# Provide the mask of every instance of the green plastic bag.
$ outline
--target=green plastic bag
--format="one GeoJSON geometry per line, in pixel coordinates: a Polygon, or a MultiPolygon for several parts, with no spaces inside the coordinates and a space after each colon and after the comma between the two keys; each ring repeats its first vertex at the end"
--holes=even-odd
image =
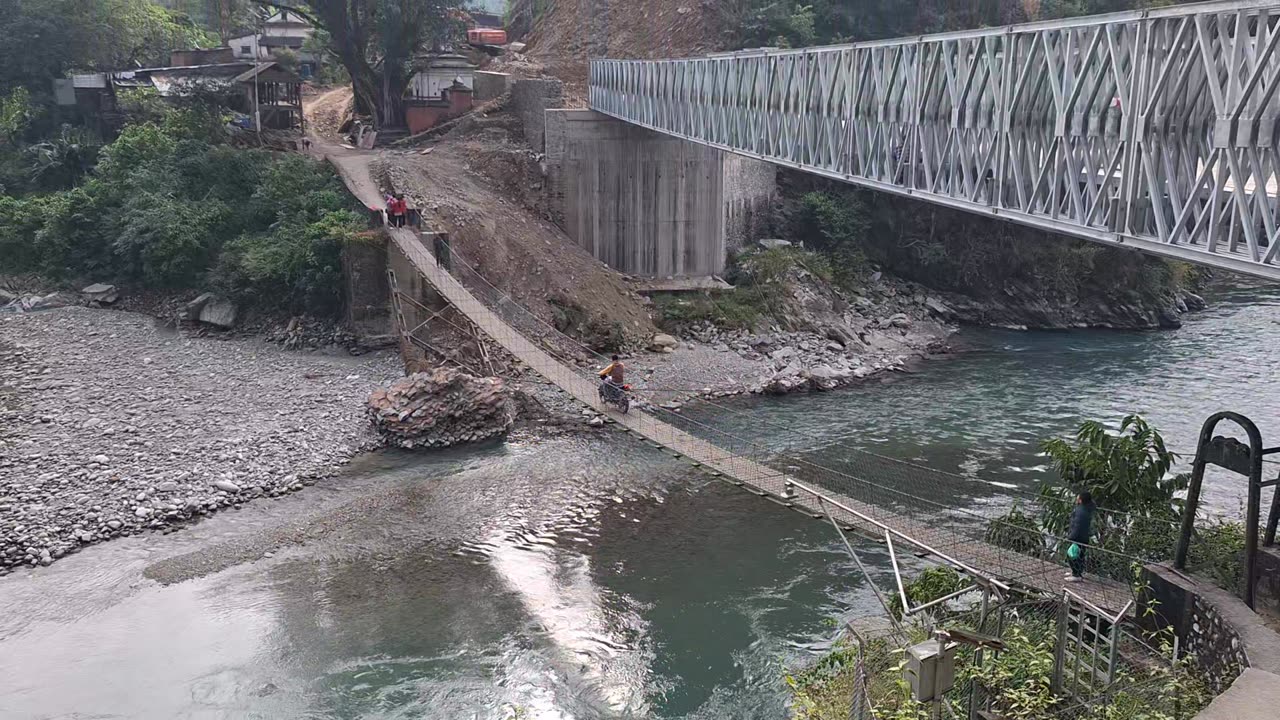
{"type": "Polygon", "coordinates": [[[1078,544],[1073,542],[1069,546],[1067,549],[1067,556],[1072,560],[1079,559],[1082,551],[1078,544]]]}

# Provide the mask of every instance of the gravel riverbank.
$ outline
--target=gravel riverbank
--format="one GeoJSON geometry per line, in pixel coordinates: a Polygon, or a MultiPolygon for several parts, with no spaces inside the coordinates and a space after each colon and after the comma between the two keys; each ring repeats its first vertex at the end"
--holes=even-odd
{"type": "Polygon", "coordinates": [[[374,387],[401,374],[394,354],[350,356],[287,352],[257,340],[192,339],[158,327],[151,317],[132,313],[67,307],[42,312],[0,315],[0,576],[16,566],[46,564],[87,544],[148,529],[160,529],[254,498],[292,492],[345,464],[354,455],[379,443],[364,413],[364,401],[374,387]]]}

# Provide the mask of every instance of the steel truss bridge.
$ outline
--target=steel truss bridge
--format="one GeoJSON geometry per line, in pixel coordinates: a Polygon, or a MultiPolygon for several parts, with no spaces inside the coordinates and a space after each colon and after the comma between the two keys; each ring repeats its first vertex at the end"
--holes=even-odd
{"type": "Polygon", "coordinates": [[[1055,232],[1272,280],[1280,280],[1280,202],[1277,197],[1280,156],[1275,145],[1280,77],[1280,2],[1236,0],[793,51],[766,49],[674,60],[598,60],[591,63],[589,100],[593,110],[661,133],[862,186],[1000,218],[1055,232]]]}

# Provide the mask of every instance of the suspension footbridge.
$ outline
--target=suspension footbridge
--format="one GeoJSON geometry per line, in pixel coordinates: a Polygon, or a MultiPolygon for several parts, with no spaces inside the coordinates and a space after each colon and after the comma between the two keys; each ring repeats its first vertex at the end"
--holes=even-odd
{"type": "MultiPolygon", "coordinates": [[[[1274,2],[1234,0],[1119,14],[802,50],[756,50],[680,60],[594,60],[590,73],[590,105],[602,114],[684,140],[864,186],[1091,240],[1280,281],[1280,155],[1275,146],[1280,59],[1280,11],[1274,2]]],[[[600,406],[595,378],[562,349],[574,343],[493,286],[459,257],[443,264],[413,229],[389,229],[393,247],[430,286],[484,335],[577,401],[609,416],[626,431],[754,494],[883,542],[896,569],[902,552],[931,557],[961,570],[987,589],[1001,594],[1019,588],[1050,596],[1061,594],[1064,569],[1050,552],[1054,541],[1033,528],[1026,554],[987,540],[987,518],[943,506],[922,510],[902,487],[940,481],[934,471],[863,453],[856,468],[824,466],[767,449],[752,440],[653,406],[620,416],[600,406]]],[[[1124,576],[1134,558],[1116,558],[1117,581],[1092,580],[1073,589],[1084,601],[1113,612],[1128,607],[1133,591],[1124,576]]],[[[329,157],[367,205],[380,204],[364,158],[337,151],[329,157]]]]}
{"type": "MultiPolygon", "coordinates": [[[[696,432],[681,428],[689,422],[662,408],[634,409],[625,415],[612,411],[599,400],[597,380],[554,349],[562,341],[569,341],[492,285],[454,255],[447,270],[415,230],[388,228],[393,246],[443,299],[516,359],[584,405],[608,416],[624,430],[714,475],[766,499],[885,543],[896,570],[901,552],[929,557],[958,569],[986,589],[1002,594],[1015,590],[1058,596],[1064,584],[1064,566],[1043,557],[1035,557],[988,543],[982,537],[983,530],[972,523],[913,511],[897,501],[876,504],[859,499],[857,489],[882,487],[907,466],[887,459],[875,478],[855,475],[790,457],[762,460],[772,454],[751,440],[700,423],[696,432]],[[455,274],[471,280],[466,285],[455,274]]],[[[1076,594],[1100,608],[1125,609],[1132,598],[1132,589],[1123,583],[1094,578],[1073,587],[1076,594]]]]}

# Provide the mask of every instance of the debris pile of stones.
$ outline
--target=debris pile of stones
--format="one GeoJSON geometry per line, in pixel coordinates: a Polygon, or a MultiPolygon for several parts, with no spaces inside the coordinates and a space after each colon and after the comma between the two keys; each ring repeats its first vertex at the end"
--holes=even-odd
{"type": "Polygon", "coordinates": [[[492,439],[507,434],[515,420],[515,403],[503,380],[494,377],[478,378],[454,368],[441,367],[428,372],[415,373],[373,391],[367,402],[368,413],[375,426],[391,444],[406,448],[440,448],[492,439]]]}
{"type": "MultiPolygon", "coordinates": [[[[731,352],[745,359],[762,363],[765,371],[743,387],[740,391],[756,394],[779,394],[802,391],[825,391],[848,385],[882,371],[901,370],[908,358],[902,355],[891,356],[861,348],[809,332],[782,332],[758,334],[742,330],[721,330],[709,324],[686,331],[690,338],[722,352],[731,352]]],[[[884,327],[908,328],[911,320],[904,314],[898,314],[886,320],[884,327]]],[[[735,392],[724,391],[713,394],[727,395],[735,392]]]]}

